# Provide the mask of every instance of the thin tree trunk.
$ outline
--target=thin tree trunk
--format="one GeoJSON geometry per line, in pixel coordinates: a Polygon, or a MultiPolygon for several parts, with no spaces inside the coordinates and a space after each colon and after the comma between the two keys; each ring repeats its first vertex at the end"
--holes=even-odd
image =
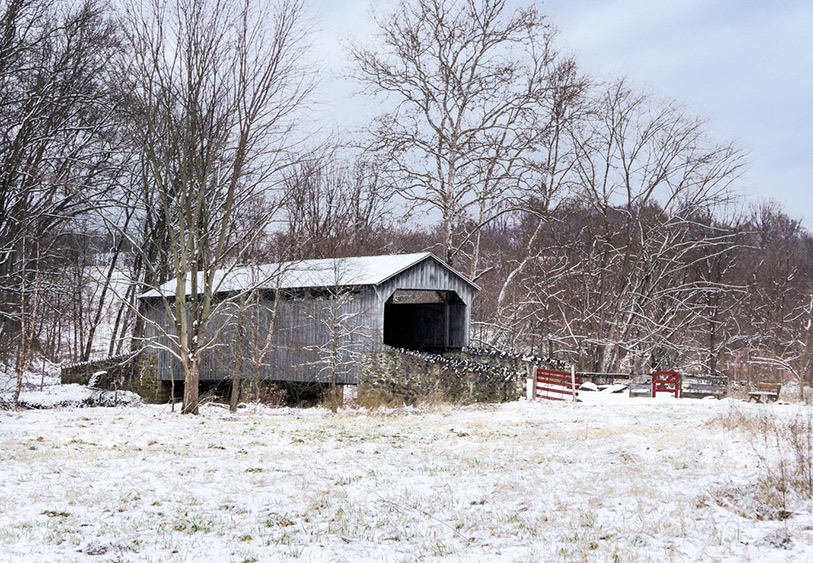
{"type": "MultiPolygon", "coordinates": [[[[101,321],[104,310],[106,297],[111,284],[113,275],[115,272],[117,263],[125,240],[125,236],[120,236],[118,244],[115,246],[115,250],[109,267],[107,271],[99,302],[92,321],[89,328],[84,349],[82,353],[81,361],[89,361],[92,350],[92,345],[96,330],[101,321]]],[[[126,218],[123,230],[127,230],[132,213],[130,212],[126,218]]]]}
{"type": "Polygon", "coordinates": [[[232,377],[232,381],[229,412],[236,413],[240,399],[242,382],[243,358],[245,345],[244,344],[244,313],[246,305],[246,300],[242,297],[239,308],[237,319],[235,346],[235,360],[234,371],[232,377]]]}
{"type": "Polygon", "coordinates": [[[339,298],[338,287],[332,306],[332,313],[333,317],[332,322],[333,329],[332,334],[331,374],[330,386],[331,402],[331,412],[336,413],[339,407],[339,399],[337,383],[337,373],[339,361],[338,355],[339,353],[339,330],[340,330],[338,317],[339,315],[339,298]]]}
{"type": "Polygon", "coordinates": [[[24,374],[27,369],[31,359],[34,338],[36,333],[37,315],[39,292],[39,263],[40,257],[39,242],[36,243],[36,262],[33,299],[32,303],[30,324],[26,316],[26,293],[25,289],[26,279],[26,255],[25,246],[26,240],[23,236],[21,284],[21,296],[20,345],[17,360],[17,377],[13,401],[15,409],[18,407],[24,374]]]}
{"type": "Polygon", "coordinates": [[[182,414],[199,414],[199,379],[200,359],[196,356],[191,358],[187,357],[184,362],[184,370],[185,374],[182,414]]]}

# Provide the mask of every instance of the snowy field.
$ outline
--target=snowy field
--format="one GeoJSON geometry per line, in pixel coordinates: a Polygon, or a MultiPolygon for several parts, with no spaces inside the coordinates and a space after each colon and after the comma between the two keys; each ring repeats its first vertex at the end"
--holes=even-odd
{"type": "Polygon", "coordinates": [[[800,405],[750,405],[733,400],[715,401],[634,399],[607,404],[533,403],[381,411],[347,410],[335,415],[320,409],[243,408],[236,416],[219,406],[206,405],[198,417],[180,415],[163,406],[0,411],[0,562],[66,561],[245,562],[268,561],[419,561],[813,561],[813,505],[790,490],[783,496],[768,486],[778,478],[777,449],[771,434],[759,435],[765,424],[811,415],[800,405]]]}

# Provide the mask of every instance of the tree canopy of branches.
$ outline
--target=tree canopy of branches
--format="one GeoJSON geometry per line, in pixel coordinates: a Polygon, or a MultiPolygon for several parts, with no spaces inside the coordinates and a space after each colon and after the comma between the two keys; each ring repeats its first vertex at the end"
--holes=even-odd
{"type": "Polygon", "coordinates": [[[592,110],[568,125],[574,158],[570,169],[572,202],[559,218],[565,225],[552,225],[547,241],[529,241],[523,263],[533,256],[539,263],[534,275],[544,270],[543,282],[510,290],[511,276],[507,277],[498,303],[504,312],[510,295],[523,298],[513,306],[515,318],[522,319],[525,306],[545,312],[548,335],[585,363],[584,368],[604,372],[620,369],[619,361],[631,353],[633,365],[640,371],[642,358],[656,366],[674,360],[674,336],[694,321],[692,305],[701,291],[707,294],[720,288],[712,281],[690,276],[691,268],[704,256],[714,255],[730,236],[702,220],[710,211],[723,210],[732,198],[731,184],[737,179],[743,156],[734,146],[710,142],[701,121],[690,117],[682,106],[634,91],[623,80],[598,88],[592,96],[592,110]]]}
{"type": "Polygon", "coordinates": [[[378,172],[374,166],[361,159],[345,163],[336,153],[336,149],[323,153],[319,152],[309,155],[285,172],[286,191],[289,195],[284,204],[285,217],[282,238],[292,257],[327,258],[379,253],[387,244],[386,235],[391,209],[378,172]]]}
{"type": "Polygon", "coordinates": [[[454,263],[462,249],[470,247],[472,278],[477,274],[480,228],[502,212],[533,170],[540,144],[550,132],[551,91],[564,75],[573,80],[572,61],[558,55],[551,44],[555,33],[534,5],[508,14],[504,0],[459,1],[447,0],[404,0],[389,14],[377,18],[379,45],[351,48],[351,56],[358,70],[357,78],[373,93],[382,96],[395,107],[377,119],[370,132],[369,150],[379,158],[375,161],[399,195],[419,208],[438,212],[442,226],[441,248],[446,262],[454,263]]]}
{"type": "Polygon", "coordinates": [[[61,258],[58,248],[73,219],[87,211],[114,182],[117,168],[116,140],[112,123],[113,101],[105,82],[108,61],[116,48],[116,31],[100,4],[94,0],[72,3],[32,0],[12,0],[4,2],[0,16],[0,224],[0,360],[4,360],[11,344],[17,342],[17,368],[20,375],[24,371],[40,329],[36,315],[56,302],[61,289],[57,272],[61,258]],[[85,197],[76,197],[81,189],[85,197]]]}
{"type": "MultiPolygon", "coordinates": [[[[308,94],[309,84],[298,63],[305,33],[301,26],[302,2],[286,0],[272,7],[263,2],[214,0],[155,0],[128,4],[125,35],[128,57],[121,61],[121,81],[130,119],[130,134],[146,175],[144,204],[157,206],[175,291],[173,295],[163,295],[166,313],[173,319],[174,334],[167,334],[172,354],[182,363],[185,377],[183,413],[197,413],[200,356],[215,341],[207,329],[218,305],[213,299],[220,279],[214,273],[237,265],[253,237],[262,232],[282,199],[274,196],[278,173],[290,146],[291,117],[308,94]],[[253,223],[234,228],[235,217],[259,198],[267,204],[264,211],[253,216],[253,223]]],[[[147,268],[154,268],[150,256],[142,252],[147,268]]]]}

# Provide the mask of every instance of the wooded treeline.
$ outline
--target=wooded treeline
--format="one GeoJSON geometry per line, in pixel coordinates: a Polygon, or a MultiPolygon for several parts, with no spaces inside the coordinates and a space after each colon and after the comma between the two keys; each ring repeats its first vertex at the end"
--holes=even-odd
{"type": "MultiPolygon", "coordinates": [[[[216,270],[273,261],[431,250],[482,286],[473,314],[475,345],[547,355],[575,362],[586,371],[633,372],[670,368],[742,378],[784,378],[813,383],[813,237],[776,203],[745,201],[737,195],[744,154],[736,146],[710,137],[705,122],[680,103],[642,89],[622,78],[604,83],[582,73],[574,59],[558,49],[555,29],[534,4],[511,13],[502,0],[402,0],[392,12],[377,15],[378,35],[348,48],[348,58],[368,102],[383,109],[363,130],[339,132],[330,139],[315,135],[306,119],[312,89],[320,74],[308,62],[308,22],[303,1],[152,0],[118,3],[5,0],[0,19],[0,364],[22,375],[33,361],[70,362],[139,349],[144,328],[135,297],[169,279],[191,280],[196,292],[166,296],[176,329],[172,351],[190,373],[213,338],[207,324],[218,311],[216,270]]],[[[193,412],[197,397],[185,397],[193,412]]]]}

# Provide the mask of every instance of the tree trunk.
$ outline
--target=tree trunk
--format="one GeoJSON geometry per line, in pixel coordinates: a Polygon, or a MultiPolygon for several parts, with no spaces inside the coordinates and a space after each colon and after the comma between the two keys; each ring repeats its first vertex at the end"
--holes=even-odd
{"type": "Polygon", "coordinates": [[[18,351],[16,366],[17,375],[13,401],[14,407],[17,408],[24,375],[32,358],[33,344],[36,336],[37,314],[39,302],[40,247],[37,241],[36,246],[36,260],[33,296],[29,314],[26,305],[27,296],[25,286],[27,281],[26,262],[27,258],[25,237],[23,237],[22,246],[22,255],[23,259],[21,271],[20,312],[20,345],[18,351]]]}
{"type": "Polygon", "coordinates": [[[243,314],[246,304],[244,298],[240,304],[240,310],[237,317],[237,331],[235,343],[235,360],[234,371],[232,377],[232,381],[229,412],[236,413],[240,399],[241,391],[244,347],[244,337],[243,314]]]}
{"type": "Polygon", "coordinates": [[[182,414],[199,414],[199,379],[200,359],[196,356],[190,358],[186,358],[183,363],[184,371],[184,389],[182,410],[182,414]]]}
{"type": "Polygon", "coordinates": [[[338,411],[339,405],[339,399],[337,381],[337,372],[339,364],[339,335],[340,324],[338,318],[339,301],[338,300],[338,290],[336,296],[332,309],[333,319],[331,366],[330,394],[331,410],[334,414],[338,411]]]}

